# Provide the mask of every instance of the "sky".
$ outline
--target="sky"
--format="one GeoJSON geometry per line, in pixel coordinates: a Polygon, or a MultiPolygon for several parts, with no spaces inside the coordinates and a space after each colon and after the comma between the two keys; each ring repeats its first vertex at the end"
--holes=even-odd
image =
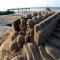
{"type": "Polygon", "coordinates": [[[48,7],[46,6],[53,7],[60,7],[60,0],[0,0],[0,10],[4,10],[12,8],[18,8],[31,7],[48,7]]]}

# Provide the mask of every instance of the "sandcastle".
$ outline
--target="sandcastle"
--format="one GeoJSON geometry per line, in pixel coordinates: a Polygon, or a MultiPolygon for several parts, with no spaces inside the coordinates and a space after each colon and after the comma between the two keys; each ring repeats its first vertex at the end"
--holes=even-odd
{"type": "MultiPolygon", "coordinates": [[[[43,53],[40,51],[43,51],[43,47],[45,46],[45,41],[43,40],[45,40],[49,37],[47,36],[46,38],[46,34],[50,34],[49,35],[51,34],[49,32],[53,30],[55,27],[57,23],[55,24],[53,23],[58,21],[58,19],[56,19],[56,17],[57,15],[57,18],[59,13],[55,14],[54,12],[48,11],[49,12],[44,13],[46,12],[40,13],[42,12],[36,13],[36,12],[32,14],[26,15],[28,16],[20,17],[22,18],[14,21],[13,20],[12,26],[12,30],[9,35],[7,39],[1,44],[0,49],[0,60],[43,60],[45,59],[41,57],[43,57],[43,53]],[[46,24],[50,23],[51,25],[51,26],[46,24]],[[50,19],[55,19],[54,18],[57,20],[52,20],[50,19]],[[52,26],[52,27],[50,30],[49,28],[52,26]],[[41,44],[43,46],[41,49],[41,44]],[[45,27],[46,30],[44,30],[45,27]],[[40,30],[41,29],[43,30],[40,30]],[[40,41],[41,40],[43,41],[40,41]],[[43,43],[40,43],[41,42],[43,43]]],[[[49,59],[52,60],[56,58],[53,56],[49,59]]],[[[47,60],[49,60],[47,56],[47,58],[45,57],[47,60]]]]}

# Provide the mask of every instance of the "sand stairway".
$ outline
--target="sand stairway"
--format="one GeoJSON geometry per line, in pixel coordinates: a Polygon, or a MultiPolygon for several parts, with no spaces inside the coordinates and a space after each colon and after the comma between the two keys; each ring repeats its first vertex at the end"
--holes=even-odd
{"type": "Polygon", "coordinates": [[[57,25],[50,37],[47,41],[54,45],[56,45],[57,48],[59,46],[60,48],[60,21],[58,21],[57,25]],[[58,45],[58,46],[57,47],[57,45],[58,45]]]}
{"type": "Polygon", "coordinates": [[[42,44],[42,45],[40,45],[38,48],[39,49],[40,55],[42,60],[59,60],[60,59],[60,19],[59,20],[57,19],[57,23],[56,22],[54,23],[55,24],[55,27],[52,27],[53,25],[50,26],[49,30],[53,28],[53,31],[50,31],[48,32],[48,30],[47,31],[44,31],[43,37],[44,39],[41,40],[45,41],[45,44],[44,45],[42,44]],[[47,39],[46,36],[48,36],[47,34],[49,34],[49,32],[51,33],[47,39]],[[45,32],[47,32],[47,34],[45,32]],[[55,24],[56,23],[56,24],[55,24]],[[51,32],[52,32],[52,33],[51,32]],[[44,37],[45,37],[45,38],[44,37]],[[46,39],[45,38],[46,38],[46,39]]]}
{"type": "Polygon", "coordinates": [[[53,32],[47,41],[45,46],[45,50],[48,55],[49,56],[53,58],[50,60],[59,60],[60,58],[60,21],[58,21],[57,25],[53,32]]]}

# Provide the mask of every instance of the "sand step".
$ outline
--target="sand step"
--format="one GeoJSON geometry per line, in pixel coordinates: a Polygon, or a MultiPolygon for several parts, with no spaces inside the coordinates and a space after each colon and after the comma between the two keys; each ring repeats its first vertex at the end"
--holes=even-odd
{"type": "Polygon", "coordinates": [[[55,36],[55,37],[60,39],[60,32],[55,32],[51,35],[55,36]]]}
{"type": "Polygon", "coordinates": [[[60,49],[59,49],[55,47],[51,44],[50,43],[46,43],[45,46],[46,53],[50,56],[55,60],[60,60],[60,49]]]}
{"type": "Polygon", "coordinates": [[[58,23],[57,27],[60,27],[60,23],[58,23]]]}
{"type": "Polygon", "coordinates": [[[48,42],[54,45],[55,47],[60,48],[60,39],[58,39],[55,37],[51,36],[48,40],[48,42]]]}
{"type": "Polygon", "coordinates": [[[59,19],[58,24],[60,24],[60,20],[59,19]]]}
{"type": "Polygon", "coordinates": [[[55,31],[60,32],[60,28],[56,28],[55,31]]]}
{"type": "Polygon", "coordinates": [[[27,57],[27,60],[40,60],[40,56],[39,55],[38,50],[37,50],[35,45],[31,43],[27,43],[27,45],[23,47],[23,52],[25,53],[25,57],[27,57]]]}
{"type": "Polygon", "coordinates": [[[55,60],[53,58],[46,53],[45,48],[44,46],[39,46],[38,49],[41,56],[41,59],[44,60],[55,60]]]}

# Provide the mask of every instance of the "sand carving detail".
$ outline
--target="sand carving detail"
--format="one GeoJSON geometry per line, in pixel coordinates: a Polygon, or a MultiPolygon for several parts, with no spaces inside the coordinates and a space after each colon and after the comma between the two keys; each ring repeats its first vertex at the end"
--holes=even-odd
{"type": "MultiPolygon", "coordinates": [[[[37,14],[35,13],[32,16],[32,17],[37,17],[38,22],[37,23],[32,23],[35,22],[36,20],[35,21],[32,20],[36,19],[36,18],[29,19],[31,18],[31,15],[26,16],[26,18],[24,17],[24,18],[21,18],[21,22],[20,22],[20,19],[19,19],[13,22],[12,24],[12,31],[10,33],[6,41],[3,42],[3,44],[1,44],[1,46],[0,46],[0,60],[27,60],[28,59],[29,60],[33,59],[33,60],[40,60],[38,55],[37,55],[38,52],[37,51],[38,48],[36,48],[36,46],[34,47],[34,45],[33,44],[36,44],[34,43],[34,25],[40,22],[39,22],[42,21],[43,18],[42,19],[40,19],[41,17],[39,17],[39,16],[37,17],[37,14]],[[28,54],[32,54],[32,58],[30,58],[30,56],[28,56],[28,54]],[[33,50],[34,48],[37,50],[35,52],[33,52],[33,50]],[[25,20],[26,23],[26,25],[23,25],[23,23],[25,24],[24,21],[25,20]],[[25,49],[23,50],[24,47],[24,44],[26,46],[25,49]],[[27,44],[27,43],[31,42],[31,44],[27,44]],[[24,27],[27,26],[27,28],[24,27]],[[35,55],[35,52],[36,52],[36,55],[35,55]],[[23,54],[26,54],[26,55],[23,55],[23,54]],[[39,19],[41,20],[39,21],[39,19]],[[20,28],[22,26],[22,28],[20,28]],[[28,48],[30,49],[28,50],[28,48]],[[22,53],[22,51],[24,52],[22,53]],[[28,53],[28,54],[25,53],[28,53]],[[34,58],[37,58],[37,59],[34,58]],[[27,17],[29,17],[27,18],[27,17]],[[23,19],[25,19],[23,20],[23,19]],[[31,20],[29,21],[29,20],[31,20]],[[29,39],[31,39],[29,40],[29,39]],[[10,50],[10,49],[12,49],[10,50]],[[25,50],[25,49],[27,49],[25,50]],[[28,24],[27,23],[28,23],[28,24]],[[26,31],[25,31],[26,30],[26,31]],[[31,50],[30,50],[31,49],[31,50]],[[27,57],[27,58],[26,58],[27,57]],[[28,57],[29,57],[29,58],[28,57]],[[29,58],[30,58],[30,59],[29,58]]],[[[39,14],[39,15],[41,15],[39,14]]],[[[44,16],[43,16],[44,17],[44,16]]]]}

